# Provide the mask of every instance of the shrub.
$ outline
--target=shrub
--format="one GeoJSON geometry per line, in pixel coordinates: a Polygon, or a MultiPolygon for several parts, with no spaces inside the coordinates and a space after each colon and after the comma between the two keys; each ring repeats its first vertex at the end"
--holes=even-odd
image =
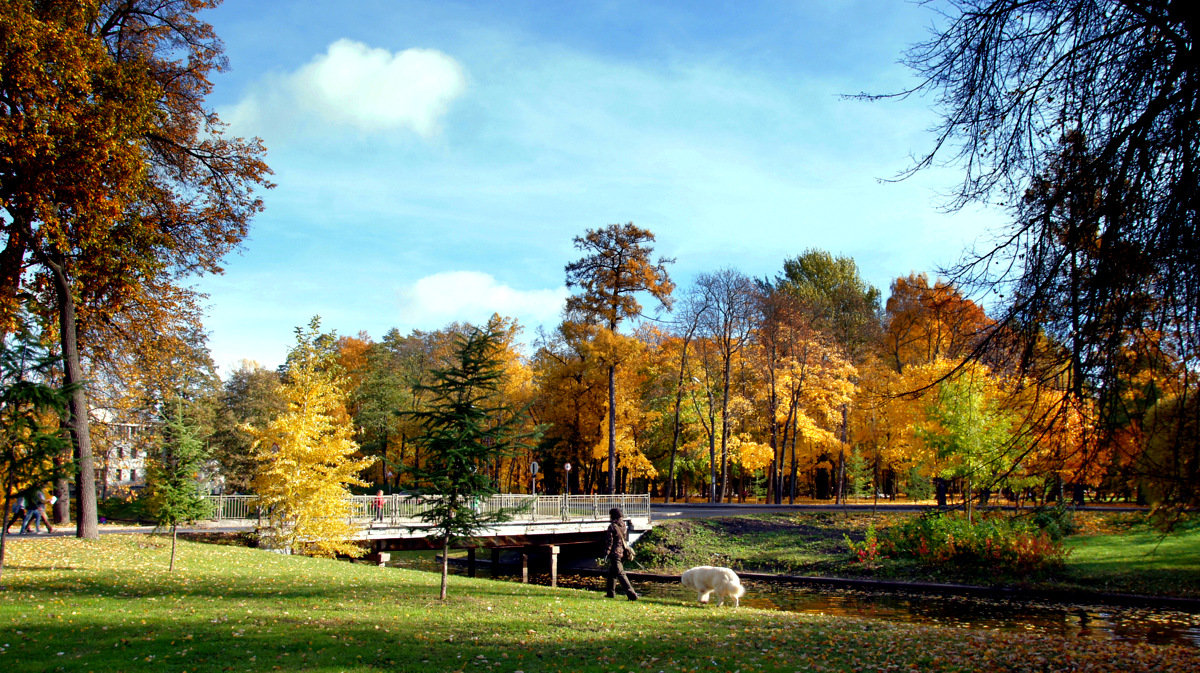
{"type": "Polygon", "coordinates": [[[1054,540],[1059,540],[1078,531],[1078,526],[1074,518],[1074,508],[1061,504],[1051,507],[1038,507],[1028,517],[1032,525],[1045,532],[1054,540]]]}
{"type": "Polygon", "coordinates": [[[967,570],[981,570],[1008,575],[1039,573],[1063,566],[1068,551],[1058,540],[1026,519],[993,515],[979,518],[973,526],[960,514],[929,513],[887,530],[880,546],[880,553],[912,558],[923,564],[933,566],[952,564],[967,570]]]}
{"type": "Polygon", "coordinates": [[[905,493],[910,500],[923,500],[931,498],[934,493],[933,485],[931,480],[914,467],[910,469],[908,476],[906,489],[905,493]]]}
{"type": "Polygon", "coordinates": [[[145,511],[145,502],[142,498],[138,497],[139,493],[131,493],[128,497],[116,496],[98,500],[97,509],[98,516],[111,521],[134,522],[150,521],[152,517],[145,511]]]}
{"type": "Polygon", "coordinates": [[[851,553],[854,555],[854,560],[865,565],[873,565],[878,561],[881,556],[879,543],[877,533],[874,524],[869,524],[866,530],[864,540],[861,542],[856,543],[846,534],[843,535],[851,553]]]}

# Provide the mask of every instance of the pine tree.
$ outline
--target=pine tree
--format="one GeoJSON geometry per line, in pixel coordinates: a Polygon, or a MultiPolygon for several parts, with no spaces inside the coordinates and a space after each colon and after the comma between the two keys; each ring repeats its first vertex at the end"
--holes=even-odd
{"type": "Polygon", "coordinates": [[[357,531],[349,522],[351,511],[349,485],[365,485],[358,475],[375,461],[353,457],[359,448],[353,438],[352,422],[345,408],[346,393],[332,360],[332,353],[322,348],[323,337],[319,335],[320,318],[314,317],[307,330],[296,328],[297,343],[288,356],[286,378],[282,391],[289,408],[262,427],[251,429],[259,467],[252,484],[268,513],[269,527],[259,533],[268,546],[326,556],[340,554],[359,556],[363,551],[350,540],[357,531]]]}
{"type": "MultiPolygon", "coordinates": [[[[60,460],[69,440],[60,433],[60,424],[67,412],[71,389],[51,386],[43,382],[58,361],[45,354],[34,338],[19,325],[15,333],[5,338],[0,347],[0,486],[3,490],[3,516],[6,523],[14,495],[22,488],[38,488],[71,471],[71,463],[60,460]]],[[[0,574],[3,570],[6,533],[7,526],[0,530],[0,574]]]]}
{"type": "Polygon", "coordinates": [[[173,416],[165,419],[158,454],[149,464],[147,469],[148,499],[148,510],[160,528],[170,526],[172,547],[169,570],[173,571],[176,555],[177,528],[179,523],[191,522],[210,514],[210,506],[203,497],[199,481],[199,473],[210,454],[208,447],[196,436],[195,429],[184,420],[178,404],[173,416]]]}
{"type": "Polygon", "coordinates": [[[521,422],[523,411],[512,408],[496,394],[503,388],[505,373],[501,336],[496,330],[476,330],[460,339],[450,367],[433,371],[433,382],[418,388],[432,398],[425,408],[408,414],[418,422],[422,430],[417,440],[426,450],[427,460],[414,471],[415,497],[430,496],[422,500],[430,506],[422,514],[423,520],[431,525],[428,537],[440,541],[442,550],[441,600],[447,596],[448,553],[451,542],[472,536],[481,529],[510,518],[508,511],[480,512],[472,505],[497,492],[487,467],[492,463],[527,447],[537,433],[523,432],[521,422]]]}
{"type": "Polygon", "coordinates": [[[869,487],[872,481],[872,467],[859,449],[853,449],[846,460],[845,470],[849,483],[849,490],[852,497],[862,498],[870,495],[869,487]]]}

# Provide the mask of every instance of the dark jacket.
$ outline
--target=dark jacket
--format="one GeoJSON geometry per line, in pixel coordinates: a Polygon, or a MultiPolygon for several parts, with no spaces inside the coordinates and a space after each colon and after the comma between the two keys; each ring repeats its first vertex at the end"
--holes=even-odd
{"type": "Polygon", "coordinates": [[[625,525],[623,521],[612,521],[606,531],[605,546],[605,555],[621,557],[626,545],[627,534],[625,525]]]}

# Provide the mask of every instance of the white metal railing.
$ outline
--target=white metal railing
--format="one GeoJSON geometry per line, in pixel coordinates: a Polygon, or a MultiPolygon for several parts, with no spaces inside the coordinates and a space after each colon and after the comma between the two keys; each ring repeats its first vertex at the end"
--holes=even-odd
{"type": "MultiPolygon", "coordinates": [[[[627,518],[650,518],[650,494],[618,495],[553,495],[495,494],[473,505],[482,513],[494,513],[504,509],[514,513],[513,521],[607,521],[609,509],[619,507],[627,518]]],[[[429,508],[434,496],[420,498],[401,494],[385,495],[381,507],[376,504],[376,496],[368,495],[350,496],[351,522],[366,525],[377,521],[384,525],[404,525],[421,521],[421,513],[429,508]]],[[[212,505],[211,519],[217,521],[236,521],[259,520],[267,514],[258,507],[259,495],[210,495],[205,497],[212,505]]]]}

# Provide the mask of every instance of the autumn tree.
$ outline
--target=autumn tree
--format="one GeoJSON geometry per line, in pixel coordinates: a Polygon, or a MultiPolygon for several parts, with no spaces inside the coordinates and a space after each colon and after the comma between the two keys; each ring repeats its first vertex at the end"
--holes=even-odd
{"type": "MultiPolygon", "coordinates": [[[[160,407],[167,402],[181,407],[200,438],[207,442],[221,426],[218,421],[221,385],[206,343],[206,335],[201,322],[202,312],[190,290],[152,283],[131,293],[121,311],[100,322],[84,320],[80,322],[80,340],[91,345],[83,356],[82,364],[90,374],[87,383],[88,403],[92,417],[89,425],[101,497],[107,497],[108,476],[118,448],[128,444],[129,437],[121,437],[121,430],[132,424],[157,425],[160,407]]],[[[60,483],[56,520],[65,521],[68,513],[66,483],[60,483]]],[[[147,434],[135,438],[141,450],[151,450],[151,436],[147,434]]]]}
{"type": "Polygon", "coordinates": [[[172,541],[169,571],[173,571],[176,555],[177,528],[180,523],[192,522],[211,514],[211,508],[204,496],[200,481],[200,475],[210,454],[209,448],[198,437],[194,428],[183,416],[181,403],[177,402],[163,420],[157,450],[148,461],[146,479],[148,490],[146,501],[147,510],[158,526],[170,528],[172,541]]]}
{"type": "Polygon", "coordinates": [[[319,555],[360,555],[362,550],[350,540],[356,532],[350,522],[350,485],[366,485],[359,476],[375,459],[354,458],[358,448],[353,439],[354,429],[345,407],[346,398],[342,379],[335,365],[329,336],[320,334],[320,318],[313,318],[307,328],[296,328],[296,344],[289,353],[286,364],[286,376],[281,393],[288,403],[287,410],[271,419],[266,425],[251,429],[258,466],[252,485],[269,517],[269,528],[261,533],[268,545],[288,550],[301,549],[319,555]]]}
{"type": "Polygon", "coordinates": [[[660,339],[657,348],[659,357],[671,365],[671,382],[669,387],[671,402],[671,441],[668,457],[668,465],[664,498],[665,502],[669,503],[672,497],[679,496],[676,477],[676,463],[684,433],[683,416],[685,412],[684,398],[690,382],[689,356],[693,339],[699,327],[699,314],[694,311],[679,311],[672,325],[673,331],[660,339]]]}
{"type": "Polygon", "coordinates": [[[278,372],[264,368],[257,363],[243,360],[236,369],[230,372],[218,396],[215,431],[211,439],[213,458],[218,462],[226,492],[250,492],[252,479],[257,470],[258,461],[255,455],[253,428],[266,426],[273,418],[287,410],[288,404],[278,372]]]}
{"type": "Polygon", "coordinates": [[[700,334],[711,340],[720,358],[720,395],[721,413],[719,486],[715,489],[713,502],[718,502],[725,496],[728,486],[729,438],[730,434],[729,411],[731,370],[734,361],[750,340],[756,311],[756,286],[748,276],[731,268],[708,274],[701,274],[696,281],[696,291],[698,295],[700,334]]]}
{"type": "Polygon", "coordinates": [[[360,443],[365,453],[381,457],[378,475],[390,481],[393,488],[402,487],[401,479],[411,477],[411,468],[418,468],[423,459],[421,445],[413,440],[422,432],[410,413],[424,408],[429,395],[421,387],[431,382],[431,372],[450,363],[456,338],[471,331],[469,326],[454,323],[436,331],[415,330],[405,335],[394,329],[389,330],[379,342],[372,343],[363,355],[365,369],[361,374],[360,384],[349,392],[355,424],[360,430],[360,443]]]}
{"type": "Polygon", "coordinates": [[[969,523],[972,519],[975,491],[982,484],[987,489],[995,484],[998,475],[1005,474],[1013,468],[1008,462],[1016,452],[1012,441],[1013,417],[1001,402],[997,383],[985,366],[970,366],[940,379],[935,396],[929,402],[925,413],[930,424],[921,429],[921,436],[934,451],[942,465],[941,476],[947,478],[961,478],[964,483],[964,502],[969,523]]]}
{"type": "Polygon", "coordinates": [[[851,257],[834,256],[826,251],[811,249],[796,257],[785,261],[782,274],[777,277],[775,284],[778,289],[791,294],[802,302],[805,311],[810,313],[814,327],[830,335],[852,361],[859,360],[867,348],[877,342],[880,331],[880,291],[862,279],[857,265],[851,257]]]}
{"type": "MultiPolygon", "coordinates": [[[[211,87],[208,75],[224,68],[221,45],[209,26],[195,18],[196,11],[217,4],[206,0],[132,0],[125,2],[53,0],[5,3],[0,11],[0,96],[6,103],[0,114],[0,208],[5,247],[0,256],[0,322],[9,328],[16,296],[29,290],[55,315],[67,386],[84,381],[80,319],[98,322],[123,310],[127,296],[152,282],[173,283],[194,272],[220,272],[219,260],[245,237],[250,217],[262,207],[253,190],[266,184],[261,144],[226,137],[217,116],[203,106],[211,87]]],[[[77,535],[90,538],[98,536],[87,396],[83,387],[73,387],[70,428],[78,464],[77,535]]]]}
{"type": "Polygon", "coordinates": [[[955,359],[967,356],[986,335],[992,323],[978,304],[963,296],[954,285],[940,279],[931,286],[926,274],[914,274],[894,280],[885,307],[882,347],[884,358],[897,373],[904,373],[905,367],[926,365],[941,359],[955,359]]]}
{"type": "Polygon", "coordinates": [[[608,493],[615,493],[617,464],[616,397],[616,373],[619,362],[620,339],[617,330],[622,321],[639,317],[643,311],[636,294],[648,293],[664,307],[670,308],[673,285],[667,274],[666,265],[674,260],[659,258],[657,262],[651,262],[653,233],[630,224],[614,224],[598,230],[588,230],[585,236],[574,238],[575,247],[586,255],[565,267],[567,287],[578,287],[582,292],[568,297],[566,308],[568,315],[579,315],[585,322],[603,327],[610,345],[608,352],[601,355],[607,363],[608,385],[608,444],[608,493]]]}
{"type": "Polygon", "coordinates": [[[574,467],[566,490],[588,493],[599,484],[602,464],[592,458],[591,450],[606,439],[605,422],[607,389],[606,370],[593,354],[592,327],[577,322],[563,321],[552,334],[542,335],[531,363],[538,391],[531,410],[538,422],[546,426],[538,449],[543,453],[554,455],[558,463],[571,463],[574,467]]]}
{"type": "Polygon", "coordinates": [[[417,439],[427,450],[427,462],[414,470],[415,497],[427,496],[421,501],[429,505],[420,515],[430,526],[427,536],[440,542],[442,550],[441,601],[447,597],[448,553],[452,541],[470,537],[482,528],[510,518],[509,511],[477,511],[471,504],[496,492],[496,483],[485,467],[521,449],[534,436],[523,428],[522,411],[509,405],[497,395],[504,386],[505,373],[502,336],[497,332],[476,330],[461,339],[450,366],[434,371],[432,383],[423,387],[431,396],[428,407],[409,413],[421,426],[422,432],[417,439]]]}
{"type": "Polygon", "coordinates": [[[1200,61],[1196,57],[1197,25],[1189,3],[1151,0],[958,0],[941,9],[943,18],[931,39],[910,49],[906,60],[919,76],[915,91],[935,97],[942,115],[934,147],[912,167],[914,171],[950,159],[963,168],[963,178],[949,205],[955,208],[972,202],[997,203],[1013,210],[1013,223],[996,235],[996,243],[969,255],[951,276],[962,288],[1003,298],[994,315],[1004,328],[990,343],[1006,349],[1005,338],[1015,334],[1031,349],[1045,332],[1062,345],[1056,362],[1071,370],[1076,393],[1098,395],[1097,417],[1108,442],[1117,443],[1128,427],[1122,390],[1130,377],[1123,352],[1137,347],[1142,361],[1157,360],[1160,376],[1174,370],[1184,388],[1193,384],[1182,372],[1195,372],[1200,306],[1200,241],[1197,235],[1197,165],[1200,160],[1200,61]]]}
{"type": "MultiPolygon", "coordinates": [[[[844,358],[854,365],[861,362],[869,347],[877,342],[880,330],[879,301],[881,292],[861,278],[857,265],[852,258],[834,256],[824,251],[812,249],[795,258],[785,261],[783,273],[776,279],[776,285],[782,290],[792,294],[804,303],[805,310],[811,312],[814,326],[832,337],[833,341],[842,351],[844,358]]],[[[836,497],[840,503],[842,494],[845,446],[849,439],[849,402],[843,407],[837,468],[836,497]]]]}

